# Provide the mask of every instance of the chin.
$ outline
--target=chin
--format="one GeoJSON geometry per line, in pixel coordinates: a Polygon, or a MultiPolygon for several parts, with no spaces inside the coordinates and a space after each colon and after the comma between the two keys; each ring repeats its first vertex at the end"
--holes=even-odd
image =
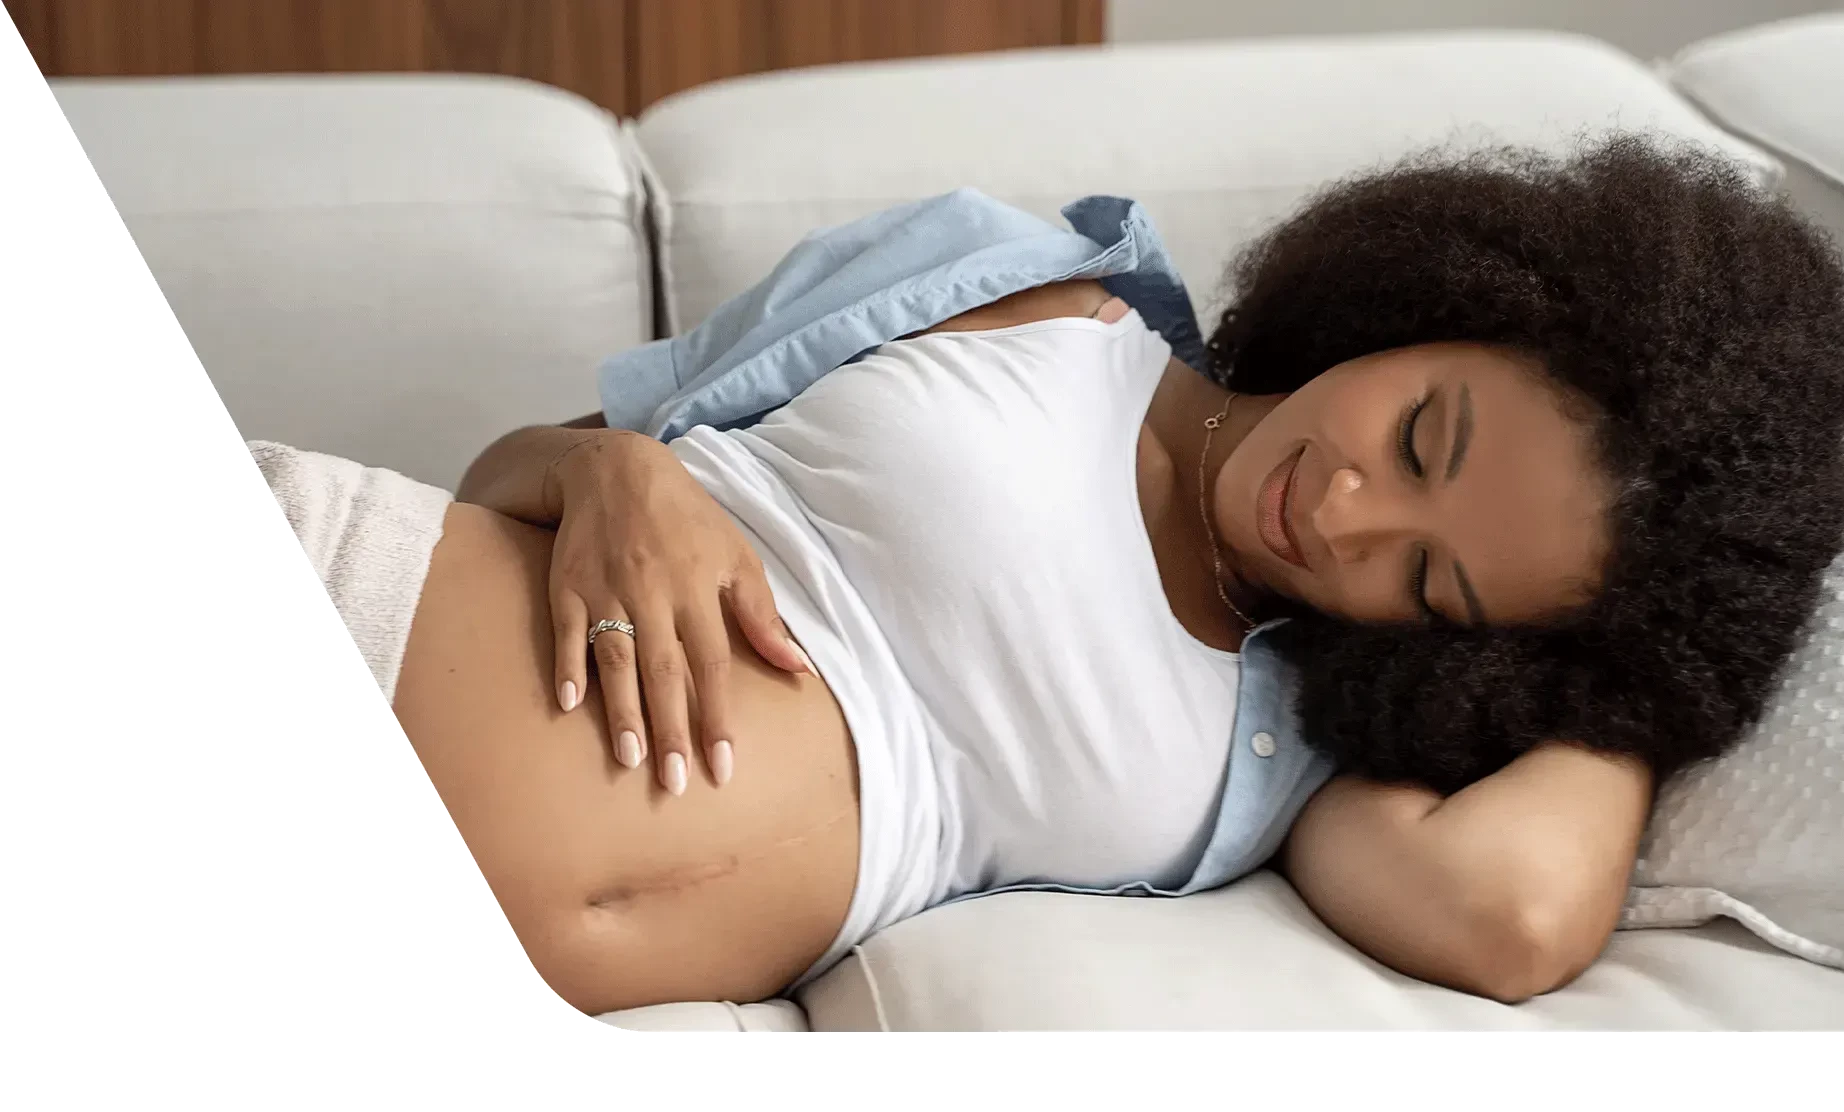
{"type": "Polygon", "coordinates": [[[1313,608],[1296,597],[1291,585],[1285,582],[1286,568],[1276,571],[1271,577],[1266,565],[1280,562],[1276,559],[1247,559],[1239,547],[1233,551],[1236,561],[1236,577],[1255,599],[1247,608],[1249,618],[1259,623],[1282,617],[1291,617],[1303,612],[1313,612],[1313,608]]]}
{"type": "Polygon", "coordinates": [[[1250,610],[1249,617],[1259,624],[1283,618],[1297,618],[1307,616],[1324,617],[1328,615],[1309,604],[1293,597],[1270,590],[1264,592],[1250,610]]]}

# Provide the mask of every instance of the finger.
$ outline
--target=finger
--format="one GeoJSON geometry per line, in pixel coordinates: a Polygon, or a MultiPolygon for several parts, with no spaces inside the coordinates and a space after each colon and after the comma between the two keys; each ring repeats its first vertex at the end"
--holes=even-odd
{"type": "Polygon", "coordinates": [[[766,660],[785,671],[814,673],[814,669],[804,650],[795,642],[778,613],[772,592],[758,564],[743,571],[726,592],[739,627],[754,649],[766,660]]]}
{"type": "MultiPolygon", "coordinates": [[[[618,630],[607,630],[596,637],[591,650],[596,662],[611,743],[617,762],[628,768],[639,768],[646,755],[646,732],[636,669],[635,640],[618,630]]],[[[625,620],[625,613],[619,604],[604,603],[596,612],[609,620],[625,620]]]]}
{"type": "Polygon", "coordinates": [[[691,754],[691,739],[686,701],[685,663],[671,610],[655,607],[632,619],[637,629],[642,691],[650,723],[650,739],[658,781],[671,795],[682,795],[688,783],[691,754]]]}
{"type": "Polygon", "coordinates": [[[554,637],[554,689],[561,711],[570,713],[580,704],[587,689],[587,613],[582,599],[573,590],[555,589],[550,603],[554,637]]]}
{"type": "Polygon", "coordinates": [[[697,617],[688,617],[681,626],[681,636],[689,675],[698,704],[697,733],[701,740],[708,770],[715,784],[721,786],[730,780],[734,765],[734,748],[731,742],[727,714],[727,692],[730,674],[730,640],[720,612],[697,617]]]}
{"type": "Polygon", "coordinates": [[[1125,301],[1116,296],[1103,303],[1094,314],[1095,318],[1104,323],[1112,324],[1126,316],[1130,309],[1125,301]]]}

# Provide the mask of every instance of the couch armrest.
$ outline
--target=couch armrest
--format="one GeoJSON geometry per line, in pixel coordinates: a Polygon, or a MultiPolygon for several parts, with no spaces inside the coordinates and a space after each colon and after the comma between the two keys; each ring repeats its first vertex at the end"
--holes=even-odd
{"type": "Polygon", "coordinates": [[[1767,148],[1786,162],[1788,195],[1830,229],[1844,250],[1844,13],[1829,13],[1776,22],[1710,38],[1684,48],[1665,67],[1675,86],[1726,128],[1767,148]]]}
{"type": "Polygon", "coordinates": [[[1844,13],[1829,13],[1781,21],[1717,36],[1687,46],[1666,65],[1667,72],[1678,88],[1736,130],[1792,156],[1844,190],[1844,52],[1844,13]]]}

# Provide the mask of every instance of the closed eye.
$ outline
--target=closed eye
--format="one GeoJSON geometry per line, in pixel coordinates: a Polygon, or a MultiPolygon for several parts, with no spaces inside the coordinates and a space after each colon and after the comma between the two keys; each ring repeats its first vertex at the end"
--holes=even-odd
{"type": "Polygon", "coordinates": [[[1404,465],[1415,478],[1423,478],[1425,470],[1414,444],[1414,432],[1420,416],[1429,403],[1430,395],[1424,395],[1404,410],[1399,422],[1397,438],[1397,453],[1404,465]]]}
{"type": "Polygon", "coordinates": [[[1417,609],[1425,619],[1432,621],[1440,618],[1427,599],[1426,590],[1430,559],[1428,549],[1424,547],[1418,549],[1419,555],[1410,577],[1410,594],[1417,609]]]}
{"type": "MultiPolygon", "coordinates": [[[[1398,425],[1397,440],[1397,453],[1404,466],[1414,478],[1421,479],[1425,474],[1425,467],[1415,448],[1415,431],[1421,415],[1428,405],[1432,396],[1432,392],[1421,396],[1403,411],[1398,425]]],[[[1427,620],[1437,620],[1439,616],[1433,609],[1426,598],[1426,586],[1429,567],[1429,555],[1426,547],[1420,547],[1409,580],[1409,593],[1416,610],[1427,620]]]]}

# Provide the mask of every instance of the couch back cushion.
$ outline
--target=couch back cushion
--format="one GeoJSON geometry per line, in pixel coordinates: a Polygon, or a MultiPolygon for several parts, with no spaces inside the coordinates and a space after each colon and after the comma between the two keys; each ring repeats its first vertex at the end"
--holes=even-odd
{"type": "Polygon", "coordinates": [[[1844,250],[1844,11],[1780,21],[1711,38],[1686,47],[1668,64],[1667,72],[1679,91],[1732,131],[1757,142],[1783,160],[1787,168],[1788,194],[1831,232],[1844,250]]]}
{"type": "Polygon", "coordinates": [[[650,337],[652,311],[641,184],[613,121],[584,100],[532,83],[499,78],[418,76],[57,81],[53,87],[67,117],[242,434],[351,457],[451,488],[474,455],[496,436],[521,424],[569,419],[598,409],[595,368],[604,356],[650,337]]]}
{"type": "Polygon", "coordinates": [[[1200,313],[1221,303],[1220,275],[1233,252],[1325,182],[1436,144],[1514,143],[1558,147],[1583,129],[1646,128],[1711,144],[1752,162],[1764,181],[1778,180],[1776,161],[1715,128],[1639,61],[1595,40],[1553,32],[1469,32],[1321,37],[1031,51],[966,58],[865,64],[746,77],[691,90],[652,106],[635,126],[657,209],[663,304],[667,327],[683,331],[765,274],[801,235],[900,202],[968,185],[1055,221],[1059,207],[1082,194],[1104,192],[1132,196],[1145,205],[1184,274],[1200,313]]]}

